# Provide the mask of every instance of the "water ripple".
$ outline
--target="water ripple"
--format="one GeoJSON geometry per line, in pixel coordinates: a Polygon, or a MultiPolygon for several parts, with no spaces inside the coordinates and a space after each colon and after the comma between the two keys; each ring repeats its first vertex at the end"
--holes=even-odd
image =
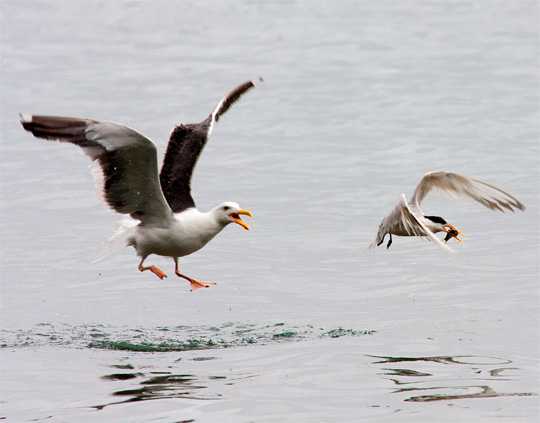
{"type": "Polygon", "coordinates": [[[310,325],[301,326],[291,325],[281,322],[262,325],[228,322],[217,326],[178,326],[147,328],[116,327],[102,324],[88,325],[78,325],[41,323],[28,330],[0,330],[0,348],[13,348],[51,345],[142,352],[159,352],[215,349],[246,345],[306,340],[320,338],[337,338],[345,336],[358,336],[374,334],[375,330],[337,328],[327,329],[310,325]]]}
{"type": "Polygon", "coordinates": [[[410,366],[422,366],[421,370],[416,369],[384,367],[382,375],[389,376],[388,380],[398,387],[391,392],[408,395],[402,400],[408,402],[418,402],[447,401],[463,399],[536,396],[535,392],[505,392],[495,388],[494,385],[503,382],[514,381],[513,376],[505,374],[509,371],[520,371],[518,367],[506,367],[513,360],[490,356],[465,355],[447,356],[427,356],[407,357],[377,356],[369,355],[369,357],[379,359],[371,364],[379,364],[410,363],[410,366]]]}

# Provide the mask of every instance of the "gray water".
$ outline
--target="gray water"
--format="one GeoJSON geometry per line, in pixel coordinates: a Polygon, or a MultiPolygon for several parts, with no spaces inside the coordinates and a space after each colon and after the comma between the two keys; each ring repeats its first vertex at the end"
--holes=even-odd
{"type": "Polygon", "coordinates": [[[0,417],[7,421],[94,422],[349,422],[368,421],[441,422],[536,421],[540,416],[540,361],[539,214],[540,148],[539,5],[536,1],[445,2],[433,1],[323,2],[21,1],[1,2],[1,248],[0,417]],[[17,112],[82,116],[125,123],[153,139],[162,155],[174,124],[202,120],[226,92],[238,83],[261,76],[265,79],[220,121],[198,164],[193,183],[197,203],[203,211],[229,199],[255,212],[250,233],[231,226],[201,251],[180,261],[186,274],[218,283],[214,288],[191,293],[183,281],[174,277],[170,260],[153,256],[152,261],[170,274],[165,281],[137,272],[134,252],[126,249],[100,263],[92,263],[118,221],[97,199],[87,157],[73,147],[35,140],[19,126],[17,112]],[[381,219],[405,192],[408,196],[423,173],[438,168],[478,177],[507,189],[527,205],[525,213],[497,214],[472,203],[435,195],[426,202],[425,212],[441,215],[466,233],[466,240],[452,256],[421,240],[395,238],[391,249],[367,249],[381,219]]]}

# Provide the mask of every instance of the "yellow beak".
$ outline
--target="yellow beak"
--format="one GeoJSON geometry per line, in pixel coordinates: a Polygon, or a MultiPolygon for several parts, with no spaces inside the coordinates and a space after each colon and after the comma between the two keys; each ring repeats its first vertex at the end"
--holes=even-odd
{"type": "Polygon", "coordinates": [[[249,227],[247,223],[243,221],[240,217],[240,215],[245,215],[251,218],[253,217],[252,213],[248,210],[240,209],[238,212],[232,213],[229,215],[232,219],[232,223],[233,222],[239,225],[245,229],[245,230],[249,230],[249,227]]]}

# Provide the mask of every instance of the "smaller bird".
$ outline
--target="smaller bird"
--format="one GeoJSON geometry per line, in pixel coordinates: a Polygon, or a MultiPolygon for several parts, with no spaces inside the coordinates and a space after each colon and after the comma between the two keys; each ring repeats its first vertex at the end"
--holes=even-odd
{"type": "Polygon", "coordinates": [[[468,197],[492,210],[501,212],[519,210],[525,210],[525,205],[508,193],[490,184],[455,173],[443,171],[427,172],[418,183],[410,202],[408,202],[406,196],[402,194],[399,202],[388,216],[384,218],[379,226],[376,238],[370,246],[380,246],[384,241],[385,237],[389,234],[389,240],[387,244],[388,249],[392,243],[392,235],[401,236],[420,236],[429,238],[442,248],[448,251],[453,251],[445,244],[454,237],[457,241],[462,242],[459,236],[463,233],[440,216],[425,215],[420,206],[425,197],[435,188],[456,196],[468,197]],[[439,232],[445,232],[444,244],[435,234],[439,232]]]}

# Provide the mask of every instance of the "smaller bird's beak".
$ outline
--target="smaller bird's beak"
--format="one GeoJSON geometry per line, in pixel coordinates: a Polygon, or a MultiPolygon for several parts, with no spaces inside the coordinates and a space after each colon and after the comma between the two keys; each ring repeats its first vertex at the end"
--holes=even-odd
{"type": "Polygon", "coordinates": [[[240,209],[240,210],[236,212],[229,215],[232,219],[233,222],[239,225],[245,229],[245,230],[249,230],[249,225],[240,218],[240,215],[245,215],[251,218],[253,217],[252,213],[248,210],[240,209]]]}
{"type": "Polygon", "coordinates": [[[463,240],[457,237],[461,234],[463,237],[463,233],[452,225],[448,224],[444,226],[444,230],[448,233],[447,234],[444,239],[445,242],[448,242],[450,239],[454,238],[459,242],[463,242],[463,240]]]}

